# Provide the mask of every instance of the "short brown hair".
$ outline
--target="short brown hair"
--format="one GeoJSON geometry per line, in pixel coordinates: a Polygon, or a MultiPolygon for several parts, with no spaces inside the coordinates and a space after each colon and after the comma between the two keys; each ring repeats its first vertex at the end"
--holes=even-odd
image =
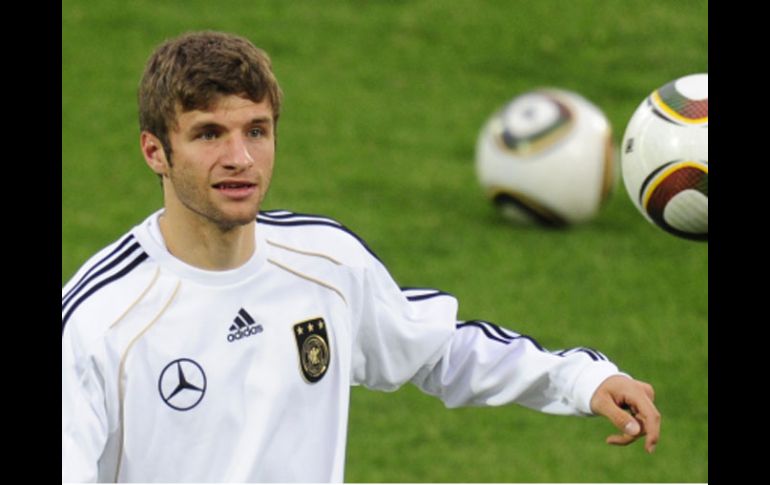
{"type": "Polygon", "coordinates": [[[208,109],[221,95],[238,95],[259,103],[267,96],[273,111],[273,119],[276,124],[280,114],[282,92],[272,71],[271,61],[266,52],[256,47],[246,38],[233,34],[209,31],[188,33],[166,41],[158,46],[147,62],[139,87],[138,96],[140,130],[149,132],[159,138],[166,153],[170,158],[169,130],[176,127],[177,105],[183,112],[198,109],[208,109]]]}

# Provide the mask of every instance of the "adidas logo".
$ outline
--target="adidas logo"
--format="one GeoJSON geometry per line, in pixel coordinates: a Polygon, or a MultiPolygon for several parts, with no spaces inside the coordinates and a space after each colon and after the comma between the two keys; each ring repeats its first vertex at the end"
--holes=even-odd
{"type": "Polygon", "coordinates": [[[256,324],[253,318],[242,307],[238,312],[238,316],[235,317],[234,322],[229,329],[229,333],[227,337],[228,342],[233,342],[237,340],[261,333],[263,330],[262,324],[256,324]]]}

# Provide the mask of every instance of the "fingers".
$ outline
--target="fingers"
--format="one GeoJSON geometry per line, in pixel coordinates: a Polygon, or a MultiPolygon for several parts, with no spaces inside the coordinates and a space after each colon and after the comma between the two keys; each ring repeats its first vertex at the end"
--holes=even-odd
{"type": "Polygon", "coordinates": [[[660,433],[660,414],[653,403],[654,397],[654,389],[647,383],[620,376],[613,376],[605,381],[598,389],[592,401],[592,407],[596,413],[606,416],[622,433],[607,437],[606,443],[614,445],[625,446],[644,436],[645,440],[645,450],[649,453],[653,452],[658,442],[660,433]]]}
{"type": "Polygon", "coordinates": [[[625,446],[637,440],[639,436],[624,433],[622,434],[608,436],[605,442],[612,445],[621,446],[625,446]]]}
{"type": "Polygon", "coordinates": [[[649,409],[643,413],[641,412],[637,415],[637,419],[641,420],[643,429],[646,435],[645,442],[645,448],[648,453],[653,453],[658,442],[660,434],[660,427],[661,417],[656,407],[649,400],[649,409]]]}
{"type": "Polygon", "coordinates": [[[651,421],[638,416],[631,417],[624,429],[622,434],[611,435],[605,440],[609,444],[619,446],[625,446],[633,442],[642,437],[645,437],[645,450],[649,453],[653,453],[657,444],[659,437],[659,417],[657,425],[650,426],[651,430],[647,430],[648,425],[646,423],[651,421]]]}
{"type": "Polygon", "coordinates": [[[595,403],[594,408],[596,413],[604,415],[618,429],[623,432],[623,436],[635,437],[641,433],[641,424],[625,409],[631,409],[616,402],[611,396],[607,397],[595,403]]]}
{"type": "Polygon", "coordinates": [[[653,402],[654,398],[654,389],[647,383],[639,381],[635,381],[636,385],[642,391],[642,395],[632,394],[626,397],[626,403],[630,408],[634,419],[640,423],[641,429],[639,436],[645,435],[645,448],[648,453],[653,452],[659,440],[661,416],[653,402]]]}
{"type": "Polygon", "coordinates": [[[641,381],[636,381],[636,382],[640,387],[645,394],[647,395],[650,400],[650,401],[654,401],[655,397],[655,395],[654,388],[648,383],[641,381]]]}

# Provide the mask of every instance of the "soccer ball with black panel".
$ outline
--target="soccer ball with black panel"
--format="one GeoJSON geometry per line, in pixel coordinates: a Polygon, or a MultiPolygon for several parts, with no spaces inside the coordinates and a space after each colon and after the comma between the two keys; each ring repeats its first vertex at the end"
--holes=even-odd
{"type": "Polygon", "coordinates": [[[640,105],[633,114],[626,128],[621,149],[621,170],[626,189],[634,205],[649,222],[674,235],[687,239],[708,241],[708,74],[692,74],[674,80],[653,91],[640,105]]]}
{"type": "Polygon", "coordinates": [[[588,221],[594,218],[611,192],[617,179],[610,124],[604,113],[596,105],[577,93],[560,88],[539,88],[519,94],[491,116],[482,127],[476,143],[476,172],[478,180],[486,195],[506,218],[518,223],[557,227],[563,227],[588,221]]]}

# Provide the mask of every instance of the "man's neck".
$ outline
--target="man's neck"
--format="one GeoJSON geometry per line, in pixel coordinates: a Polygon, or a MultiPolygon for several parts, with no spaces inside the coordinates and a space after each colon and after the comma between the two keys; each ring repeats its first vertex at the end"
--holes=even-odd
{"type": "Polygon", "coordinates": [[[177,218],[164,212],[159,216],[159,227],[167,248],[171,254],[188,264],[204,270],[219,271],[234,269],[243,265],[250,259],[255,250],[255,239],[254,222],[245,225],[224,229],[206,221],[199,221],[192,223],[177,218]]]}

